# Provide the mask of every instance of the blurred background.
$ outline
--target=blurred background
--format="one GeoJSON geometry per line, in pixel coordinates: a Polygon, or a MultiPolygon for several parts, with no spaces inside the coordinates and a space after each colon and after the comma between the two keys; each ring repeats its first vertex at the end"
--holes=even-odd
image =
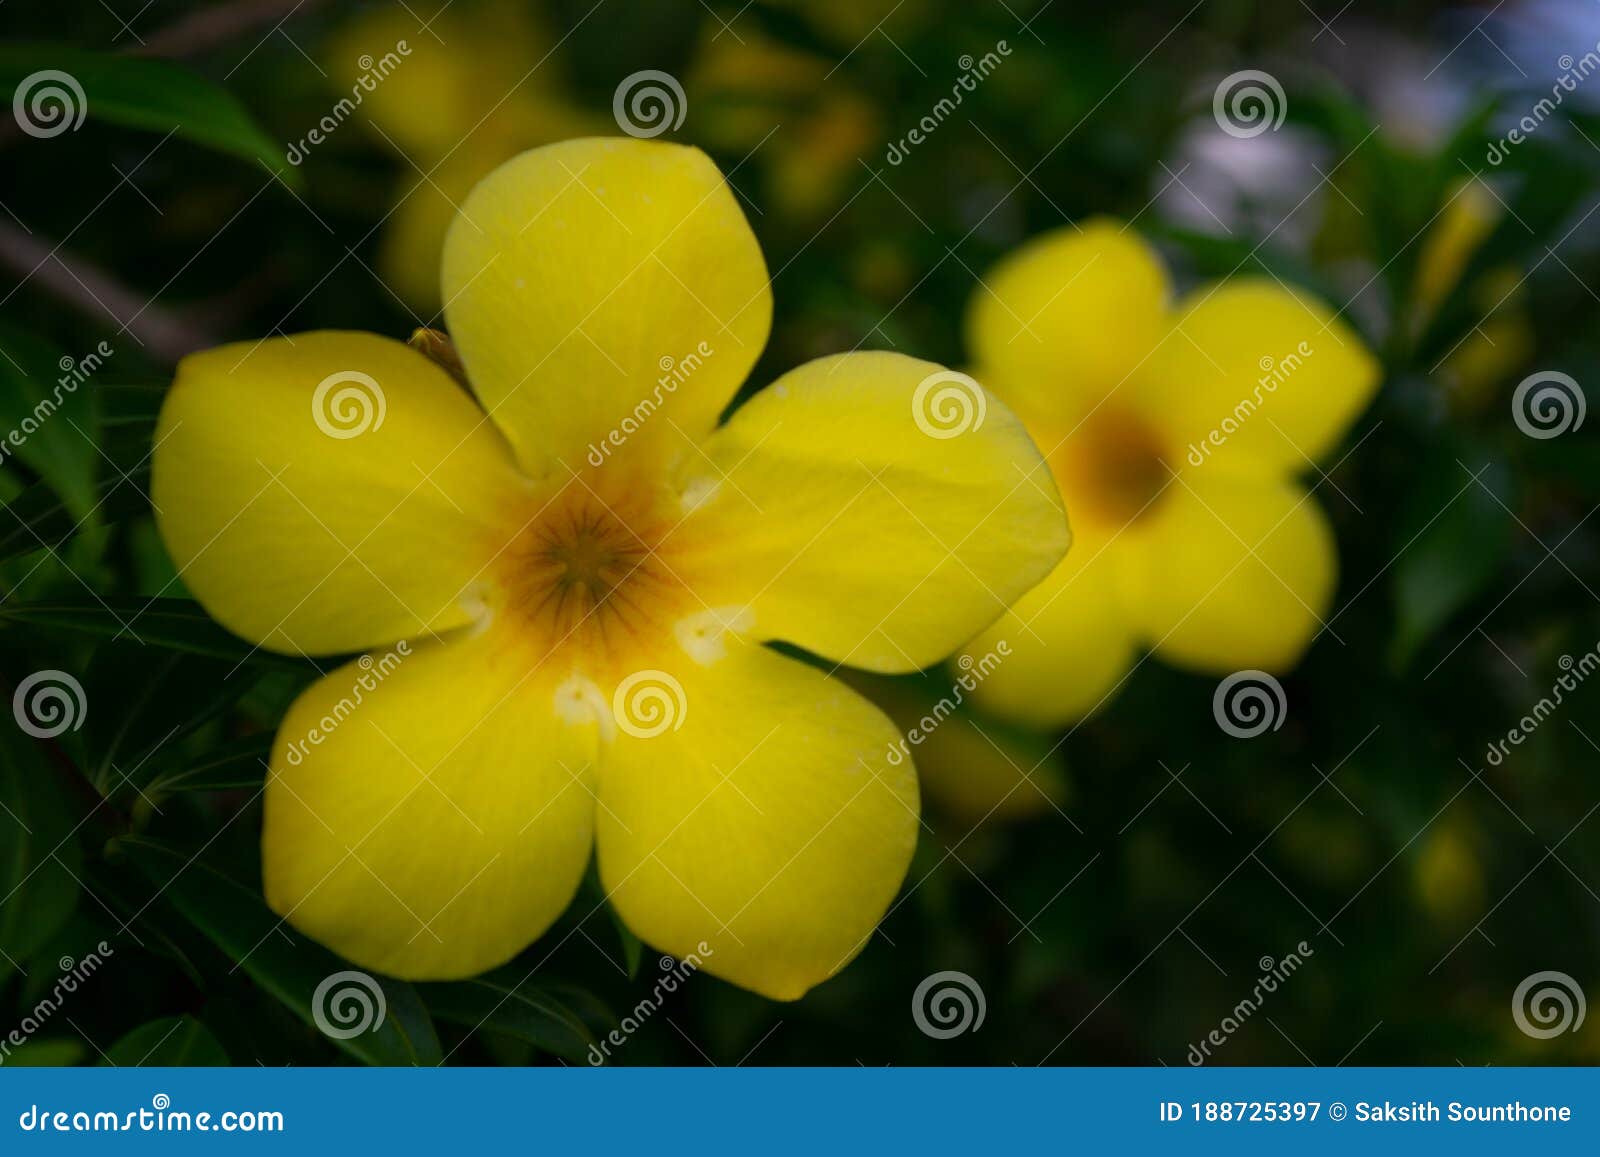
{"type": "MultiPolygon", "coordinates": [[[[1089,6],[1036,0],[607,0],[402,2],[69,0],[0,8],[0,79],[15,98],[0,133],[0,422],[14,431],[54,392],[61,412],[0,457],[0,679],[8,696],[44,668],[76,674],[81,727],[0,728],[0,1014],[7,1064],[585,1063],[594,1042],[632,1020],[608,1061],[623,1064],[1535,1064],[1600,1062],[1600,1017],[1579,1012],[1600,984],[1600,679],[1583,680],[1600,658],[1600,418],[1580,419],[1600,377],[1600,5],[1584,0],[1475,4],[1217,0],[1089,6]],[[153,418],[177,357],[216,342],[329,327],[405,336],[438,321],[437,247],[452,210],[479,176],[521,149],[638,119],[623,82],[648,69],[670,100],[663,135],[710,151],[737,191],[774,276],[775,328],[751,389],[810,357],[853,348],[890,348],[962,366],[961,318],[984,270],[1031,235],[1098,214],[1125,220],[1161,249],[1180,287],[1263,269],[1332,303],[1384,362],[1382,391],[1313,485],[1337,532],[1341,577],[1329,624],[1284,686],[1282,726],[1245,741],[1218,727],[1211,680],[1145,661],[1101,712],[1063,732],[1026,736],[965,716],[913,754],[930,765],[923,838],[901,897],[859,960],[796,1005],[777,1005],[701,975],[662,995],[658,959],[610,919],[592,879],[567,917],[519,961],[477,985],[386,985],[389,1028],[351,1040],[331,1040],[307,1018],[313,987],[342,964],[271,917],[258,897],[260,760],[286,704],[317,672],[234,641],[189,605],[154,532],[145,491],[153,418]],[[995,810],[962,776],[994,760],[979,732],[1038,767],[1053,803],[995,810]],[[45,70],[74,79],[88,115],[64,124],[24,91],[45,70]],[[1230,123],[1216,108],[1225,79],[1256,72],[1268,123],[1230,123]],[[1520,382],[1566,374],[1566,410],[1531,432],[1520,382]],[[961,973],[953,1023],[916,1014],[919,986],[939,972],[961,973]],[[1566,997],[1529,1021],[1527,980],[1547,971],[1566,997]],[[964,99],[923,125],[956,85],[964,99]]],[[[950,689],[946,673],[876,689],[911,720],[950,689]]]]}

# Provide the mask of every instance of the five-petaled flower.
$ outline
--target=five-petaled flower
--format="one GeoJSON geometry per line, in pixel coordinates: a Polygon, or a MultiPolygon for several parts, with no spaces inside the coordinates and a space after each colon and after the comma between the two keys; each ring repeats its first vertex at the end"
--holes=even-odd
{"type": "Polygon", "coordinates": [[[1293,666],[1322,625],[1333,594],[1337,562],[1333,536],[1316,501],[1296,480],[1333,449],[1379,385],[1379,366],[1358,337],[1322,304],[1266,278],[1244,277],[1200,288],[1175,305],[1160,257],[1127,229],[1101,219],[1036,238],[1001,262],[972,302],[967,329],[978,378],[1021,416],[1046,454],[1073,523],[1074,548],[1050,576],[967,649],[978,656],[1003,637],[1016,652],[974,694],[985,707],[1019,721],[1053,726],[1081,717],[1105,703],[1123,683],[1142,647],[1181,667],[1214,674],[1252,668],[1281,672],[1293,666]]]}
{"type": "Polygon", "coordinates": [[[473,189],[446,241],[441,280],[447,320],[470,392],[420,352],[380,336],[324,331],[217,349],[185,359],[161,415],[152,484],[163,537],[194,595],[228,628],[268,649],[333,656],[411,641],[410,653],[350,709],[351,669],[335,670],[303,692],[280,726],[266,791],[262,865],[268,903],[297,927],[362,966],[407,978],[465,977],[504,962],[540,935],[570,903],[594,848],[608,900],[637,935],[667,953],[701,952],[707,970],[773,998],[794,999],[841,968],[864,944],[902,882],[918,833],[918,790],[910,762],[892,763],[893,724],[840,680],[764,644],[781,639],[836,665],[905,672],[943,659],[1052,570],[1069,541],[1059,494],[1019,420],[993,402],[981,427],[951,439],[926,437],[911,406],[919,384],[940,366],[877,351],[824,358],[792,371],[721,418],[768,337],[772,302],[762,253],[726,182],[702,152],[666,143],[588,139],[540,148],[509,161],[473,189]],[[383,420],[330,438],[312,399],[329,378],[382,392],[383,420]],[[319,737],[294,764],[284,753],[309,732],[319,737]],[[653,687],[641,719],[622,718],[653,687]]]}

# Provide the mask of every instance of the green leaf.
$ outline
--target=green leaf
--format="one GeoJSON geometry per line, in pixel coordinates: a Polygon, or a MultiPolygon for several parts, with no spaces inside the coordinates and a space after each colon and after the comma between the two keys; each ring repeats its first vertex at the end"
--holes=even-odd
{"type": "Polygon", "coordinates": [[[0,86],[37,111],[31,121],[52,134],[66,130],[67,118],[74,124],[86,115],[115,124],[166,134],[173,133],[203,146],[249,160],[257,160],[292,187],[301,188],[300,173],[286,162],[283,150],[261,130],[244,107],[227,90],[187,70],[164,61],[86,51],[61,44],[37,42],[0,47],[0,86]],[[67,75],[40,77],[41,71],[67,75]]]}
{"type": "Polygon", "coordinates": [[[524,979],[520,984],[503,971],[466,981],[418,986],[424,1001],[437,1018],[476,1030],[482,1028],[501,1032],[529,1042],[551,1054],[572,1061],[584,1060],[597,1041],[583,1016],[555,994],[557,990],[524,979]]]}
{"type": "Polygon", "coordinates": [[[1514,540],[1513,496],[1511,475],[1497,466],[1480,467],[1482,461],[1451,454],[1431,462],[1398,522],[1395,564],[1390,578],[1397,619],[1390,654],[1395,665],[1404,668],[1436,631],[1488,587],[1508,561],[1514,540]]]}
{"type": "MultiPolygon", "coordinates": [[[[175,908],[250,977],[308,1024],[318,1027],[319,1016],[345,1028],[339,1017],[329,1017],[331,999],[323,998],[321,1010],[313,1010],[319,986],[337,974],[353,972],[348,964],[326,949],[297,934],[268,909],[256,889],[244,887],[188,852],[144,837],[126,837],[113,843],[112,852],[128,857],[158,888],[158,894],[175,908]]],[[[366,1063],[377,1065],[435,1065],[443,1058],[432,1023],[414,987],[380,976],[363,978],[381,987],[387,1012],[371,1029],[346,1038],[328,1036],[333,1043],[366,1063]]],[[[329,992],[343,991],[337,983],[329,992]]]]}
{"type": "Polygon", "coordinates": [[[180,792],[218,791],[259,788],[264,781],[274,737],[269,731],[245,736],[212,749],[200,756],[156,759],[152,763],[152,774],[144,789],[146,794],[158,800],[160,796],[180,792]]]}
{"type": "Polygon", "coordinates": [[[74,836],[75,822],[60,785],[61,773],[46,760],[40,742],[21,731],[12,718],[0,719],[0,981],[51,939],[71,917],[78,903],[82,853],[74,836]]]}
{"type": "Polygon", "coordinates": [[[308,663],[254,647],[217,624],[198,604],[188,599],[127,597],[89,598],[0,605],[0,623],[12,622],[70,631],[77,631],[226,660],[232,663],[246,661],[269,662],[305,667],[308,663]]]}
{"type": "Polygon", "coordinates": [[[157,651],[134,645],[126,638],[120,643],[102,645],[94,654],[84,680],[86,694],[99,707],[89,718],[83,734],[84,756],[80,763],[93,784],[104,794],[144,782],[151,776],[150,760],[178,751],[184,740],[208,722],[218,717],[251,689],[258,675],[257,668],[241,669],[224,660],[177,651],[157,651]]]}
{"type": "MultiPolygon", "coordinates": [[[[28,487],[17,497],[4,505],[0,520],[0,562],[45,549],[60,552],[84,527],[83,521],[75,515],[50,482],[40,481],[28,487]]],[[[110,523],[148,511],[148,470],[141,469],[124,478],[121,474],[102,478],[96,489],[93,507],[95,520],[100,523],[110,523]]]]}
{"type": "MultiPolygon", "coordinates": [[[[96,428],[94,397],[82,367],[88,363],[71,357],[28,332],[7,325],[0,328],[0,464],[13,455],[48,483],[77,521],[87,520],[95,505],[99,454],[95,444],[96,428]]],[[[97,352],[91,355],[97,365],[102,356],[97,352]]]]}
{"type": "Polygon", "coordinates": [[[84,1059],[87,1051],[81,1042],[69,1039],[53,1039],[49,1040],[28,1040],[21,1046],[9,1052],[5,1059],[6,1067],[68,1067],[76,1065],[84,1059]]]}
{"type": "Polygon", "coordinates": [[[110,1046],[100,1064],[118,1067],[224,1067],[232,1063],[221,1043],[198,1019],[187,1016],[156,1019],[131,1031],[110,1046]]]}

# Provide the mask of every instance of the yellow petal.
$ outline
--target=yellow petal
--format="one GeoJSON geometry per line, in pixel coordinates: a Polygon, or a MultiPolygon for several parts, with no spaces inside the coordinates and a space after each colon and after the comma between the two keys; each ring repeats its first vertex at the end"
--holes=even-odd
{"type": "Polygon", "coordinates": [[[706,444],[706,460],[689,460],[687,491],[701,502],[684,534],[707,539],[722,567],[719,588],[709,603],[745,605],[755,634],[796,643],[834,660],[881,672],[916,670],[940,660],[998,615],[1059,559],[1070,541],[1058,494],[1041,458],[1018,420],[968,377],[896,353],[864,352],[819,359],[791,372],[747,402],[706,444]]]}
{"type": "Polygon", "coordinates": [[[1059,229],[1035,238],[1011,253],[984,277],[969,306],[966,334],[981,378],[1026,414],[1054,414],[1060,402],[1099,398],[1124,383],[1161,339],[1171,290],[1159,256],[1131,230],[1106,220],[1091,220],[1082,226],[1059,229]]]}
{"type": "Polygon", "coordinates": [[[1155,508],[1137,541],[1140,558],[1129,569],[1125,602],[1148,640],[1165,660],[1207,672],[1220,673],[1252,668],[1281,672],[1293,666],[1325,620],[1336,581],[1336,552],[1332,534],[1316,501],[1295,483],[1184,472],[1155,508]]]}
{"type": "Polygon", "coordinates": [[[1293,294],[1272,280],[1243,278],[1197,293],[1180,306],[1172,331],[1139,378],[1144,410],[1155,414],[1191,466],[1267,474],[1304,471],[1332,449],[1370,400],[1379,383],[1380,367],[1356,334],[1321,303],[1304,294],[1293,294]]]}
{"type": "Polygon", "coordinates": [[[482,523],[523,491],[507,445],[475,404],[440,368],[399,342],[360,333],[319,332],[213,349],[184,359],[163,406],[154,449],[152,495],[163,540],[189,589],[213,616],[234,632],[272,649],[318,655],[345,652],[468,623],[460,602],[498,546],[482,523]]]}
{"type": "Polygon", "coordinates": [[[977,663],[1003,646],[1009,652],[973,690],[973,700],[984,709],[1008,720],[1040,728],[1054,728],[1089,715],[1112,697],[1132,665],[1137,651],[1135,622],[1118,597],[1130,553],[1137,558],[1136,527],[1122,532],[1081,534],[1064,561],[1040,584],[1022,596],[1004,617],[965,646],[962,657],[977,663]]]}
{"type": "Polygon", "coordinates": [[[620,916],[643,940],[678,957],[699,954],[707,971],[773,999],[793,1000],[838,971],[862,949],[903,880],[918,834],[918,787],[909,762],[888,762],[899,734],[885,717],[842,682],[759,646],[741,645],[707,666],[684,664],[670,673],[682,698],[663,703],[676,729],[657,717],[650,728],[620,729],[611,745],[602,747],[598,847],[601,877],[620,916]]]}
{"type": "Polygon", "coordinates": [[[448,323],[473,385],[531,471],[545,471],[557,458],[575,469],[586,455],[601,461],[652,446],[683,454],[710,429],[762,350],[770,323],[771,301],[764,260],[732,192],[710,159],[694,148],[636,140],[584,139],[525,152],[493,172],[470,194],[446,239],[442,278],[448,323]]]}
{"type": "Polygon", "coordinates": [[[556,715],[553,675],[528,672],[524,652],[488,634],[381,654],[370,668],[349,663],[304,691],[286,716],[274,745],[262,843],[267,902],[295,927],[363,967],[409,979],[448,979],[473,975],[501,964],[542,933],[570,902],[587,864],[592,841],[594,727],[572,725],[556,715]]]}

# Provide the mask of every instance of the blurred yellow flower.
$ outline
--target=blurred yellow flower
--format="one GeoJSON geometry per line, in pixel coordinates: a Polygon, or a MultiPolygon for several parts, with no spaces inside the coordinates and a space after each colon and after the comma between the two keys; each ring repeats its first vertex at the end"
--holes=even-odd
{"type": "Polygon", "coordinates": [[[370,9],[341,27],[324,50],[325,62],[336,85],[349,91],[371,72],[371,64],[403,41],[407,52],[394,72],[365,89],[360,107],[373,134],[403,159],[401,189],[382,229],[376,272],[404,303],[428,316],[440,309],[439,262],[446,233],[468,191],[497,165],[529,147],[600,131],[603,123],[569,103],[561,91],[553,40],[537,25],[528,5],[507,0],[456,1],[422,29],[405,6],[370,9]]]}
{"type": "Polygon", "coordinates": [[[767,340],[772,304],[762,252],[722,175],[700,151],[658,142],[588,139],[534,149],[499,167],[468,195],[443,251],[446,318],[470,393],[420,351],[375,335],[323,332],[216,349],[184,360],[159,422],[152,488],[164,541],[197,599],[227,627],[264,648],[318,656],[392,648],[331,672],[300,695],[279,729],[266,792],[262,874],[269,904],[297,927],[364,967],[408,978],[466,977],[505,962],[543,932],[570,902],[592,853],[615,911],[641,939],[770,998],[794,999],[844,966],[862,947],[902,882],[918,834],[918,784],[891,722],[843,683],[763,645],[781,638],[835,663],[900,673],[938,662],[1059,561],[1069,540],[1059,497],[1049,485],[1014,485],[1046,472],[1020,421],[994,404],[981,428],[947,440],[919,428],[913,398],[939,367],[891,352],[829,356],[790,372],[717,424],[767,340]]]}
{"type": "Polygon", "coordinates": [[[978,289],[967,319],[976,376],[1021,416],[1045,452],[1073,522],[1075,544],[1063,564],[966,650],[979,655],[1006,638],[1015,652],[974,694],[986,708],[1034,725],[1058,725],[1096,710],[1118,688],[1144,646],[1178,666],[1213,674],[1256,668],[1278,673],[1294,665],[1322,622],[1336,582],[1334,539],[1318,504],[1296,479],[1331,451],[1378,387],[1379,366],[1358,337],[1321,303],[1261,277],[1240,278],[1198,290],[1174,304],[1160,257],[1126,228],[1100,219],[1037,238],[1003,260],[978,289]]]}
{"type": "Polygon", "coordinates": [[[773,41],[747,29],[737,41],[732,35],[708,36],[697,54],[686,83],[695,139],[711,148],[741,155],[752,154],[755,167],[764,172],[763,201],[785,215],[802,219],[834,211],[850,178],[864,184],[869,175],[857,161],[881,140],[880,119],[874,106],[855,91],[827,59],[773,41]]]}

